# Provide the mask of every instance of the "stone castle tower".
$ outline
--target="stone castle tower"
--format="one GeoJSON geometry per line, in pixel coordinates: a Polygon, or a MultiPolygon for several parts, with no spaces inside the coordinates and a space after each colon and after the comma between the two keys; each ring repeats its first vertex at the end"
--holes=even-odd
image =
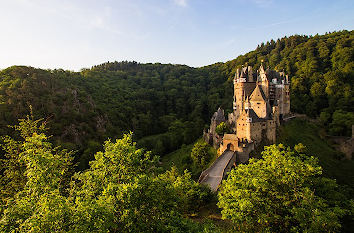
{"type": "Polygon", "coordinates": [[[277,72],[273,70],[265,69],[262,64],[257,71],[253,72],[252,67],[248,66],[237,70],[233,81],[234,85],[233,108],[233,112],[228,115],[228,120],[226,121],[232,130],[232,132],[221,137],[215,133],[215,127],[220,123],[219,121],[224,119],[223,112],[220,108],[213,117],[211,123],[211,128],[208,132],[204,132],[204,137],[207,141],[212,143],[215,147],[219,147],[219,154],[223,153],[227,149],[241,153],[249,153],[257,145],[263,141],[274,143],[276,139],[276,130],[284,116],[290,115],[290,95],[289,90],[290,84],[288,76],[281,72],[277,72]],[[218,123],[214,118],[218,114],[218,123]],[[215,139],[212,142],[211,138],[215,139]]]}

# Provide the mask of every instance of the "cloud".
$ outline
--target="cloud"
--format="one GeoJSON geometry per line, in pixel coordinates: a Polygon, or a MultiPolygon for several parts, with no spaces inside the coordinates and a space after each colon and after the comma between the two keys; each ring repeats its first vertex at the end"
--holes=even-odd
{"type": "Polygon", "coordinates": [[[187,2],[189,0],[173,0],[175,4],[182,7],[186,7],[188,5],[187,2]]]}

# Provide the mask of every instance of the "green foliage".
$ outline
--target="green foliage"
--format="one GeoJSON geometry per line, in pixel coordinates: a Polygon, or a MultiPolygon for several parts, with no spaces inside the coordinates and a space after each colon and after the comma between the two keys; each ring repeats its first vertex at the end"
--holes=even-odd
{"type": "Polygon", "coordinates": [[[197,122],[193,123],[188,121],[186,122],[181,122],[180,120],[176,120],[171,123],[169,128],[167,132],[160,134],[145,137],[139,140],[138,141],[138,145],[145,148],[150,148],[155,153],[161,155],[177,150],[181,145],[185,144],[189,144],[193,142],[195,138],[199,137],[201,132],[200,130],[202,122],[197,122]]]}
{"type": "Polygon", "coordinates": [[[31,116],[27,116],[26,119],[20,119],[19,124],[13,127],[19,135],[18,135],[21,139],[18,141],[8,136],[4,136],[1,138],[2,142],[1,146],[4,152],[4,156],[0,160],[0,165],[2,172],[0,178],[0,186],[1,184],[0,197],[1,203],[4,204],[9,198],[13,198],[15,194],[23,189],[27,181],[25,174],[26,167],[25,162],[26,164],[25,157],[20,158],[20,154],[24,152],[24,145],[25,139],[31,137],[35,134],[36,135],[43,135],[42,133],[46,130],[45,123],[41,120],[33,120],[32,110],[31,112],[31,116]]]}
{"type": "MultiPolygon", "coordinates": [[[[248,165],[240,165],[231,171],[227,179],[222,185],[219,195],[219,201],[218,205],[222,210],[223,218],[229,219],[238,225],[241,231],[262,232],[329,232],[338,231],[341,226],[339,219],[348,212],[343,208],[347,205],[342,201],[343,196],[338,190],[335,181],[321,177],[322,169],[318,164],[314,157],[309,157],[301,153],[292,151],[280,144],[266,147],[262,155],[262,159],[251,159],[248,165]]],[[[303,148],[301,145],[296,148],[301,152],[303,148]]]]}
{"type": "Polygon", "coordinates": [[[191,169],[191,164],[193,164],[193,160],[191,158],[190,154],[192,149],[194,145],[194,143],[192,144],[186,145],[182,145],[182,147],[177,150],[173,152],[168,154],[161,158],[162,166],[164,170],[168,170],[173,167],[175,166],[181,171],[188,169],[189,171],[193,171],[191,169]]]}
{"type": "Polygon", "coordinates": [[[171,169],[162,174],[159,178],[168,182],[171,183],[175,190],[176,194],[180,196],[182,203],[179,207],[182,212],[197,212],[203,206],[205,206],[212,197],[211,190],[207,187],[201,185],[191,179],[191,173],[186,170],[184,172],[182,175],[179,175],[176,167],[172,167],[171,169]]]}
{"type": "Polygon", "coordinates": [[[199,140],[199,141],[195,143],[193,148],[191,152],[191,157],[195,165],[195,166],[200,167],[202,168],[206,166],[211,158],[211,156],[209,152],[209,149],[210,145],[204,141],[203,140],[199,140]]]}
{"type": "Polygon", "coordinates": [[[137,149],[135,145],[132,141],[132,135],[128,134],[114,143],[107,141],[104,146],[104,152],[100,152],[96,153],[95,158],[90,164],[90,168],[84,172],[75,175],[76,180],[75,187],[72,192],[75,197],[75,202],[80,209],[78,211],[80,222],[80,231],[101,231],[146,232],[153,232],[160,231],[173,225],[170,221],[180,217],[177,210],[178,198],[175,193],[172,186],[154,177],[155,166],[158,158],[151,156],[151,152],[145,152],[141,149],[137,149]],[[94,227],[91,222],[97,222],[94,227]],[[95,211],[94,216],[91,211],[95,211]]]}
{"type": "MultiPolygon", "coordinates": [[[[88,185],[92,186],[97,185],[102,186],[109,185],[101,182],[113,182],[118,184],[131,181],[136,175],[144,174],[146,171],[153,172],[159,157],[153,156],[151,152],[147,152],[142,149],[138,149],[135,142],[132,141],[132,133],[124,135],[122,139],[117,139],[114,143],[109,140],[104,143],[104,152],[96,152],[94,160],[90,162],[90,169],[78,174],[81,174],[78,178],[84,186],[88,185]],[[105,179],[105,177],[109,177],[109,179],[105,179]]],[[[94,186],[93,188],[86,187],[90,190],[95,190],[94,186]]],[[[91,195],[95,195],[95,191],[94,193],[91,195]]]]}
{"type": "Polygon", "coordinates": [[[11,133],[5,126],[16,124],[16,119],[24,117],[28,110],[28,104],[32,105],[35,112],[35,117],[47,119],[49,131],[56,145],[65,145],[74,150],[78,151],[75,160],[80,162],[79,166],[81,170],[88,167],[88,162],[94,158],[89,155],[88,147],[95,152],[101,148],[92,145],[94,141],[100,145],[108,138],[117,138],[130,131],[134,131],[137,140],[153,135],[161,135],[157,141],[141,140],[142,146],[159,154],[163,155],[179,148],[183,143],[189,144],[199,137],[204,125],[217,107],[231,105],[224,96],[232,95],[232,88],[228,86],[222,86],[225,80],[223,75],[214,67],[209,67],[198,69],[180,65],[144,64],[139,64],[135,62],[110,62],[78,72],[60,70],[44,70],[21,66],[14,66],[0,71],[0,135],[7,135],[11,133]]]}
{"type": "Polygon", "coordinates": [[[334,149],[329,142],[319,136],[322,129],[314,124],[302,119],[294,119],[281,126],[279,131],[279,135],[277,137],[277,143],[281,143],[291,147],[296,147],[297,144],[301,143],[306,147],[306,151],[308,154],[315,155],[319,159],[319,163],[323,170],[323,175],[330,178],[336,179],[339,184],[344,185],[350,186],[354,191],[354,185],[352,181],[354,178],[354,160],[342,160],[343,155],[342,157],[341,153],[334,149]]]}
{"type": "Polygon", "coordinates": [[[352,131],[351,128],[354,122],[354,112],[346,112],[342,110],[337,110],[333,113],[332,118],[333,119],[332,121],[329,126],[330,126],[330,133],[337,135],[351,135],[352,131]]]}
{"type": "MultiPolygon", "coordinates": [[[[24,137],[22,141],[8,140],[5,148],[9,148],[7,152],[18,156],[6,157],[17,161],[23,166],[24,182],[22,178],[18,184],[19,190],[13,191],[12,195],[3,195],[0,216],[0,232],[7,232],[202,232],[211,232],[215,230],[214,226],[195,223],[188,219],[183,217],[182,213],[194,210],[207,201],[211,191],[192,180],[190,173],[186,172],[180,176],[173,170],[161,175],[156,174],[157,157],[142,149],[138,149],[132,139],[132,133],[126,134],[122,138],[113,142],[109,140],[105,142],[103,151],[95,153],[95,159],[90,162],[90,168],[82,172],[78,172],[71,176],[70,171],[72,159],[72,153],[62,149],[53,147],[44,133],[39,133],[43,127],[37,122],[28,118],[15,127],[24,137]]],[[[19,181],[14,176],[4,172],[5,181],[15,184],[19,181]]]]}
{"type": "Polygon", "coordinates": [[[222,135],[229,132],[229,128],[225,122],[221,122],[216,128],[215,131],[217,134],[222,135]]]}
{"type": "Polygon", "coordinates": [[[157,157],[152,157],[150,152],[145,152],[141,149],[137,149],[135,143],[132,142],[132,135],[128,134],[114,143],[106,141],[103,152],[96,153],[94,161],[90,162],[90,167],[86,172],[75,174],[76,182],[72,191],[73,201],[76,205],[79,222],[75,225],[80,228],[75,230],[86,232],[91,231],[146,232],[172,232],[199,231],[201,227],[182,217],[181,213],[191,209],[191,201],[202,202],[205,194],[200,191],[199,184],[192,181],[189,173],[179,176],[172,172],[156,176],[155,173],[157,157]]]}
{"type": "MultiPolygon", "coordinates": [[[[37,123],[27,119],[20,122],[24,123],[15,128],[21,130],[21,135],[26,135],[23,142],[16,142],[20,149],[15,159],[24,166],[24,173],[26,182],[21,190],[1,201],[6,202],[1,214],[0,228],[2,232],[11,232],[15,231],[26,232],[50,232],[67,229],[69,222],[65,221],[70,214],[70,208],[64,196],[68,187],[68,182],[67,175],[71,164],[72,158],[71,153],[53,147],[44,133],[37,134],[38,129],[34,129],[37,123]],[[24,130],[23,126],[29,126],[24,130]]],[[[23,186],[23,180],[16,186],[23,186]]],[[[12,182],[17,182],[17,180],[12,180],[12,182]]]]}
{"type": "Polygon", "coordinates": [[[190,171],[194,180],[198,179],[202,170],[203,169],[209,166],[214,162],[217,157],[217,150],[210,146],[208,146],[208,151],[209,157],[208,162],[204,167],[196,166],[193,161],[191,154],[193,148],[195,144],[201,140],[200,138],[198,141],[192,144],[186,145],[181,145],[183,146],[179,149],[173,152],[168,154],[161,158],[162,166],[164,170],[168,170],[175,166],[179,171],[183,171],[186,170],[190,171]]]}

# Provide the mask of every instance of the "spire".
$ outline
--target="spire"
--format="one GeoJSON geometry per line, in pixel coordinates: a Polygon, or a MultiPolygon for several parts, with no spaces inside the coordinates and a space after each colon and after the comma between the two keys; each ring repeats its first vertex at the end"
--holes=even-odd
{"type": "Polygon", "coordinates": [[[261,74],[265,73],[265,71],[263,65],[263,60],[261,60],[261,64],[259,70],[260,75],[261,74]]]}
{"type": "Polygon", "coordinates": [[[248,80],[249,82],[253,82],[254,80],[253,75],[253,71],[251,66],[248,66],[247,68],[248,76],[248,80]]]}
{"type": "Polygon", "coordinates": [[[248,95],[245,100],[245,107],[246,111],[247,109],[251,109],[251,105],[250,100],[248,95]]]}

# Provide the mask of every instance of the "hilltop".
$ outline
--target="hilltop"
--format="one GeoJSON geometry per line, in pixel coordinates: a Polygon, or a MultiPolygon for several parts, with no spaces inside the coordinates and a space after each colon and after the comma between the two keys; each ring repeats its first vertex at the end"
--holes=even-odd
{"type": "Polygon", "coordinates": [[[189,144],[198,138],[213,112],[220,106],[230,112],[232,108],[232,78],[237,68],[247,64],[255,68],[259,66],[262,61],[273,69],[282,70],[291,77],[291,111],[299,113],[304,113],[313,118],[319,118],[329,134],[336,135],[351,135],[351,126],[354,121],[353,104],[353,55],[354,31],[340,31],[323,35],[307,36],[296,35],[261,44],[254,50],[231,61],[198,68],[194,68],[183,65],[159,64],[142,64],[135,62],[109,62],[76,72],[61,70],[45,70],[21,66],[8,67],[0,72],[0,133],[4,135],[10,132],[6,126],[16,123],[17,119],[27,115],[31,104],[35,117],[47,119],[50,131],[56,144],[79,151],[77,159],[81,168],[86,167],[94,151],[99,150],[104,139],[120,137],[124,132],[132,131],[141,146],[150,149],[162,156],[177,149],[183,144],[189,144]]]}

